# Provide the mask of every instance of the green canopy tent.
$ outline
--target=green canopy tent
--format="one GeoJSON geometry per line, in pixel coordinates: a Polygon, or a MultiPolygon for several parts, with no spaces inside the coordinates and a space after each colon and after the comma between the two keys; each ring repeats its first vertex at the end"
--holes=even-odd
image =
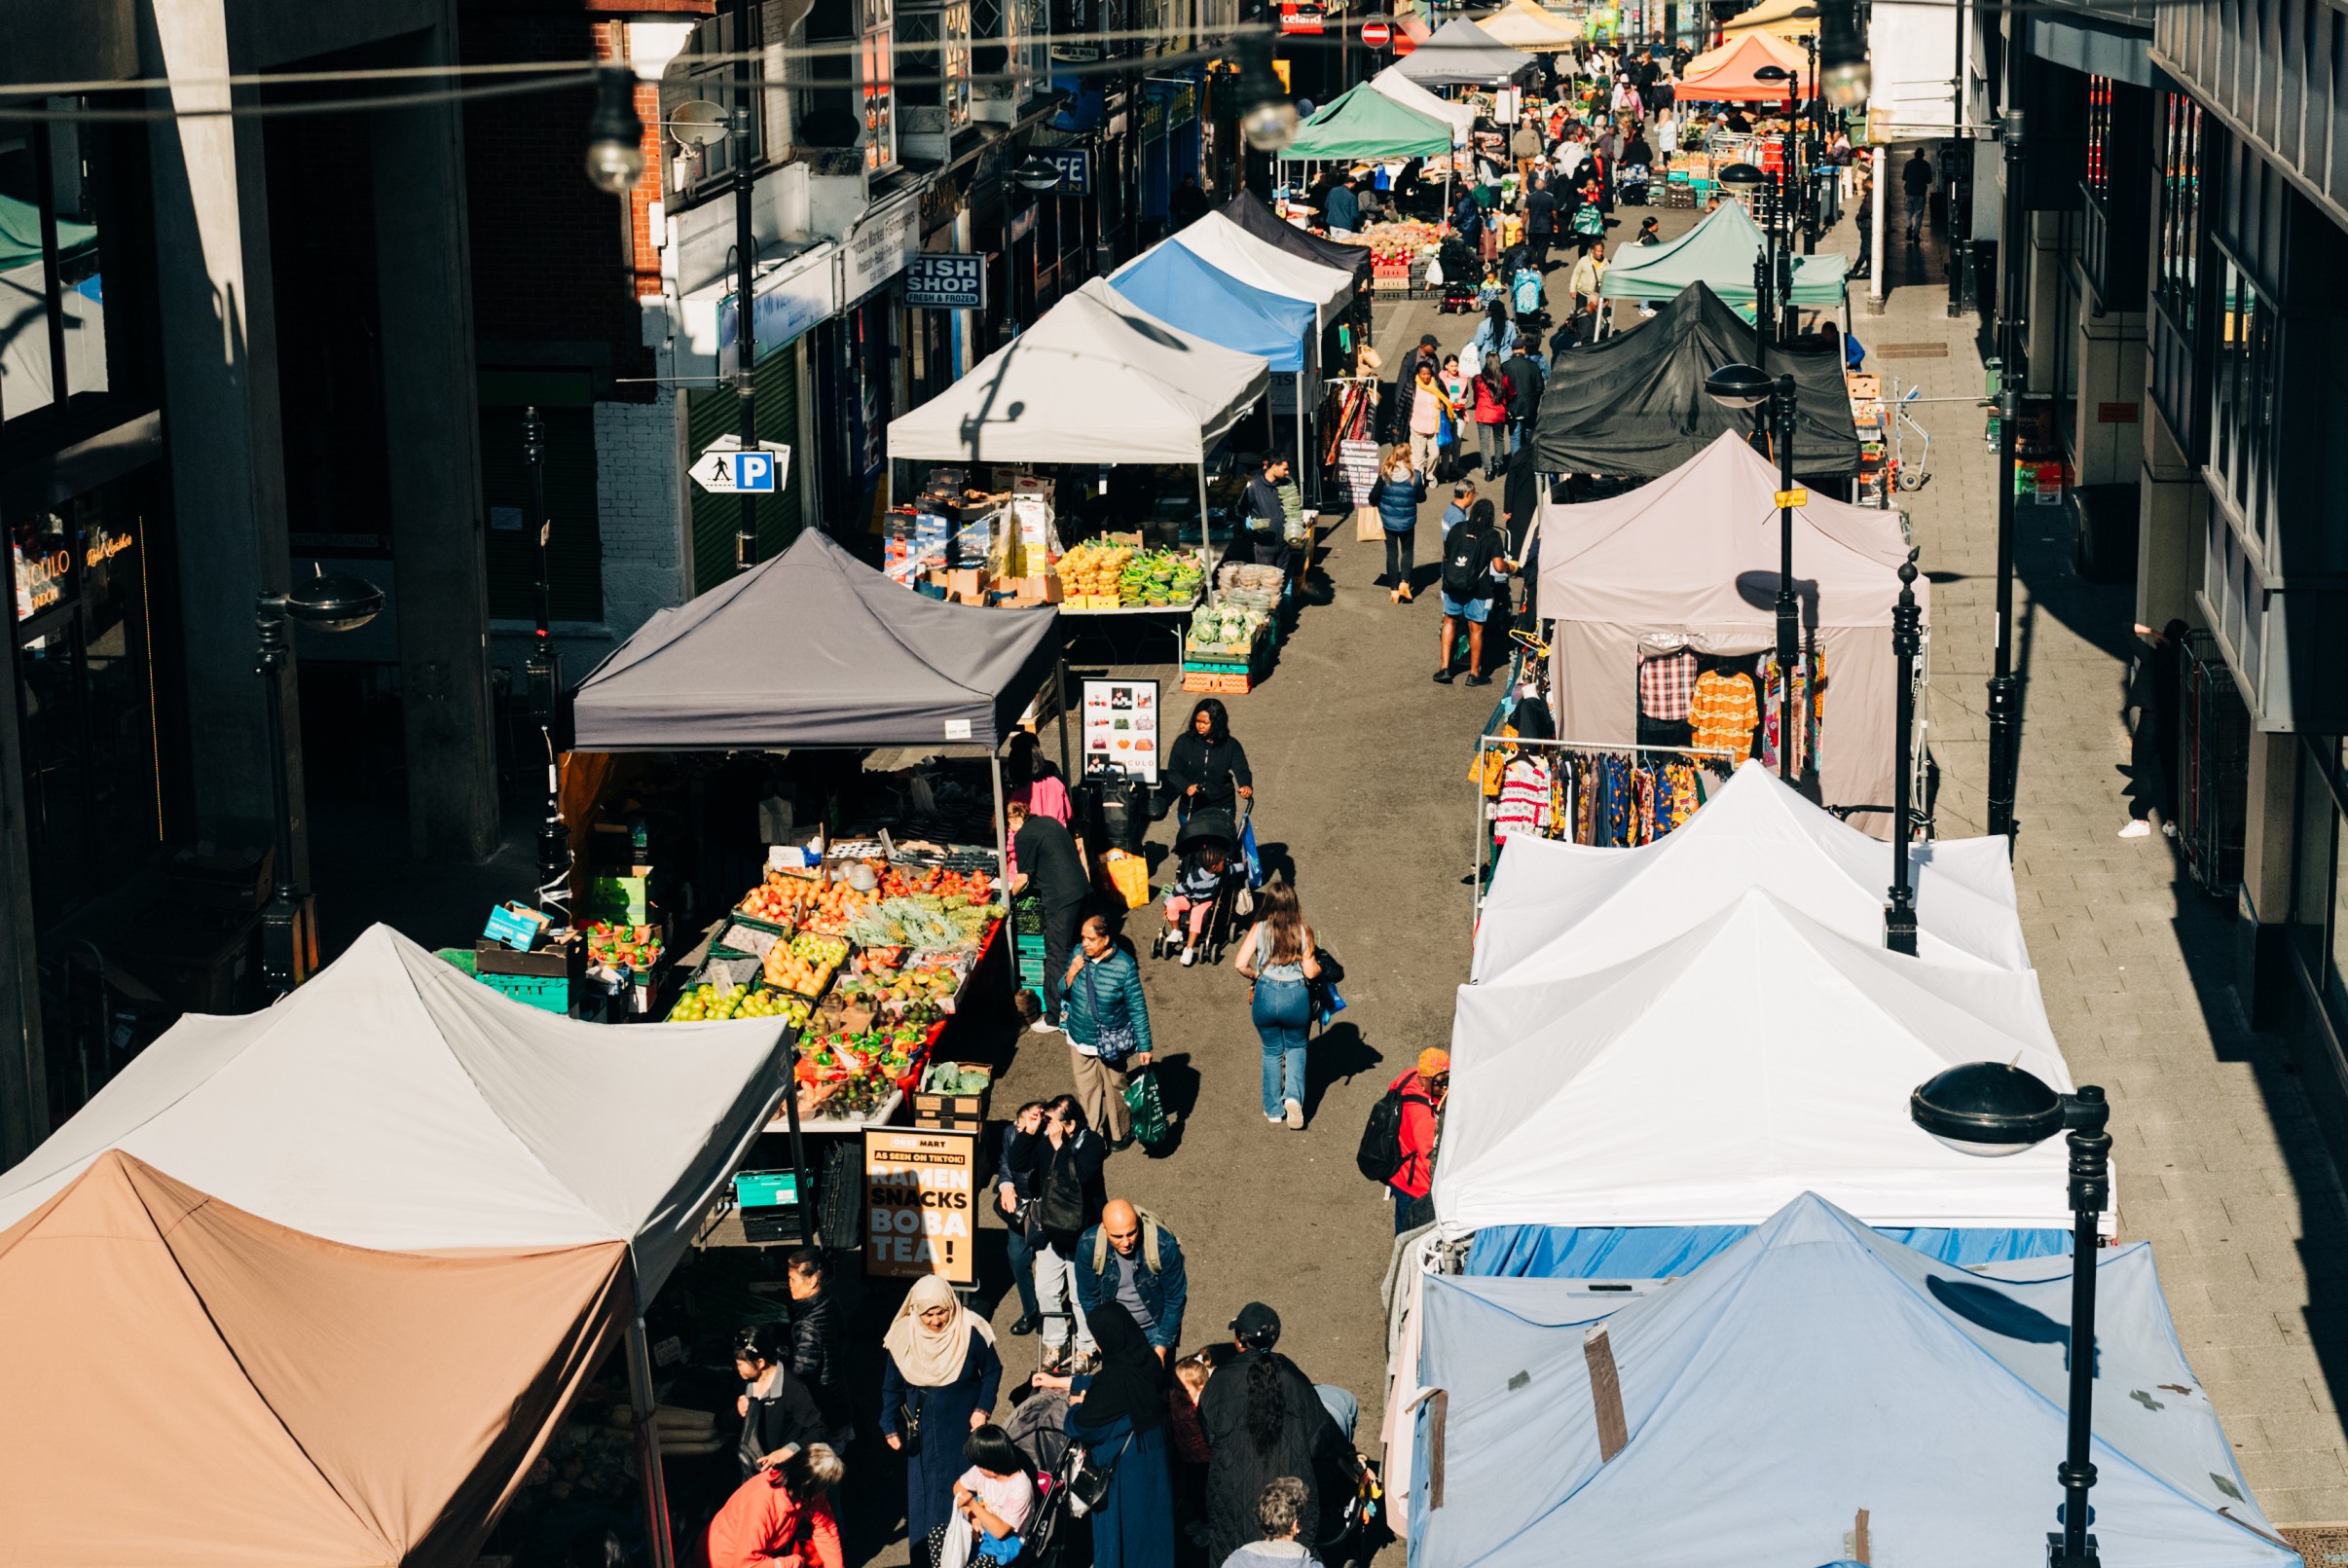
{"type": "MultiPolygon", "coordinates": [[[[1600,285],[1601,297],[1612,300],[1662,301],[1673,298],[1699,279],[1724,300],[1749,314],[1755,304],[1754,262],[1767,249],[1763,234],[1740,202],[1728,201],[1680,237],[1657,246],[1624,245],[1609,265],[1600,285]]],[[[1795,256],[1791,302],[1800,307],[1830,310],[1844,304],[1849,258],[1841,255],[1795,256]]]]}
{"type": "Polygon", "coordinates": [[[1343,161],[1411,157],[1431,158],[1450,152],[1453,138],[1449,124],[1402,104],[1364,84],[1351,89],[1321,109],[1302,128],[1282,156],[1287,159],[1343,161]]]}

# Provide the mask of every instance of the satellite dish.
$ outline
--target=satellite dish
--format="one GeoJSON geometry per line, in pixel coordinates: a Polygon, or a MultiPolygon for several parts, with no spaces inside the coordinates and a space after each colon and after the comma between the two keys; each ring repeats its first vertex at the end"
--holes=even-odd
{"type": "Polygon", "coordinates": [[[664,123],[673,137],[681,145],[698,148],[705,148],[724,139],[729,132],[729,113],[722,105],[709,100],[695,99],[679,104],[671,109],[664,123]]]}

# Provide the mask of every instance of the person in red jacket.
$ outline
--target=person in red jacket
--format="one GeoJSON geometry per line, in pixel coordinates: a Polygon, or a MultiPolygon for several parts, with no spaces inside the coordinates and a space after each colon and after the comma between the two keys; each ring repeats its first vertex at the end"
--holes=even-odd
{"type": "Polygon", "coordinates": [[[1448,1052],[1431,1047],[1421,1052],[1415,1067],[1397,1077],[1389,1087],[1402,1094],[1403,1112],[1399,1134],[1404,1161],[1388,1183],[1395,1210],[1395,1233],[1399,1235],[1433,1219],[1429,1200],[1441,1108],[1448,1090],[1449,1060],[1448,1052]]]}
{"type": "Polygon", "coordinates": [[[790,1452],[780,1464],[750,1477],[713,1517],[687,1568],[845,1568],[839,1529],[826,1495],[844,1476],[844,1466],[830,1446],[816,1443],[790,1452]]]}
{"type": "Polygon", "coordinates": [[[1510,406],[1514,400],[1514,391],[1496,353],[1486,356],[1473,383],[1474,414],[1481,445],[1483,471],[1487,479],[1504,473],[1510,445],[1508,427],[1510,406]]]}

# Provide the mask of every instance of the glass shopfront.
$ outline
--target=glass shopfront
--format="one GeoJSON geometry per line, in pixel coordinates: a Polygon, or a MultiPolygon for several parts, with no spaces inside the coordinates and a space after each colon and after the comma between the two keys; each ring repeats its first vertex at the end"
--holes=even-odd
{"type": "Polygon", "coordinates": [[[45,925],[98,895],[148,858],[166,834],[158,758],[164,748],[155,690],[157,548],[165,543],[156,527],[165,492],[160,472],[152,467],[108,483],[55,509],[12,520],[7,527],[14,588],[12,612],[36,920],[45,925]]]}

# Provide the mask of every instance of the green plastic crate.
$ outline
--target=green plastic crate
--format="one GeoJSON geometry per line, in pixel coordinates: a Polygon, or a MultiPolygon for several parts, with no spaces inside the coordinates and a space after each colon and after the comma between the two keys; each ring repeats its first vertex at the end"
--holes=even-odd
{"type": "Polygon", "coordinates": [[[570,1007],[570,986],[568,976],[534,976],[495,974],[475,976],[480,982],[515,1001],[552,1013],[568,1014],[570,1007]]]}

